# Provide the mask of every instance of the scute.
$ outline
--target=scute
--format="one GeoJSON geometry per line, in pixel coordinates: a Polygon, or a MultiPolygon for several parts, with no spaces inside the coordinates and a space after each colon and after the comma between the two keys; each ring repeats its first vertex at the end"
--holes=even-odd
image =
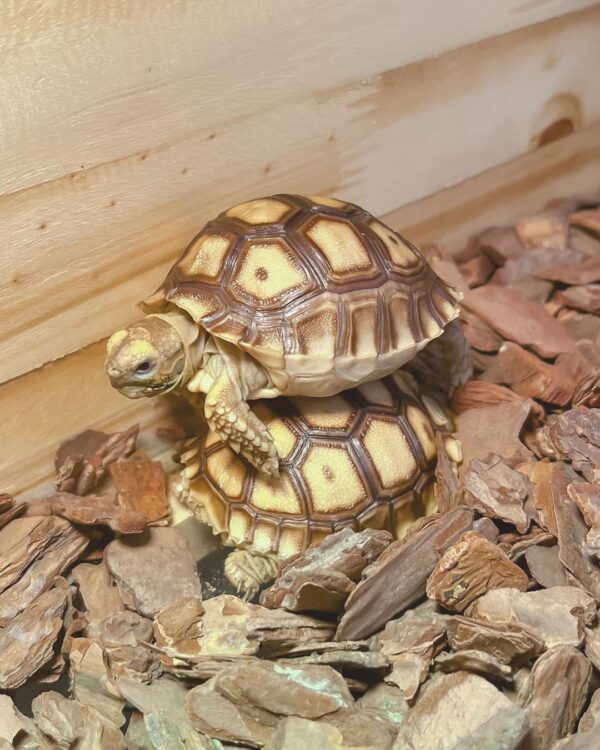
{"type": "Polygon", "coordinates": [[[239,219],[253,225],[277,223],[281,222],[284,217],[292,212],[292,207],[288,204],[275,198],[263,198],[236,205],[225,212],[226,216],[239,219]]]}
{"type": "Polygon", "coordinates": [[[242,302],[249,303],[259,309],[263,309],[287,303],[311,289],[311,282],[308,274],[284,240],[261,240],[249,240],[243,247],[235,269],[228,283],[228,290],[232,296],[242,302]]]}
{"type": "Polygon", "coordinates": [[[419,514],[422,493],[430,484],[435,450],[434,429],[422,404],[412,394],[406,377],[389,377],[334,397],[322,398],[281,398],[256,401],[256,413],[270,428],[280,455],[280,477],[263,475],[227,447],[212,433],[203,436],[183,455],[200,466],[191,474],[192,498],[190,505],[200,518],[199,505],[206,506],[206,515],[219,533],[225,533],[228,543],[250,547],[261,552],[276,552],[284,557],[297,553],[343,526],[386,528],[393,532],[403,531],[419,514]]]}
{"type": "Polygon", "coordinates": [[[406,488],[418,469],[418,464],[402,426],[398,420],[373,417],[368,419],[360,440],[376,475],[382,491],[393,490],[397,492],[406,488]]]}
{"type": "MultiPolygon", "coordinates": [[[[323,256],[328,264],[332,277],[341,281],[358,276],[366,276],[365,272],[373,269],[373,261],[364,242],[349,221],[323,217],[312,222],[305,232],[309,239],[323,256]]],[[[379,270],[375,267],[375,271],[379,270]]]]}
{"type": "Polygon", "coordinates": [[[347,445],[331,443],[327,445],[311,445],[305,457],[299,466],[299,470],[305,481],[309,495],[313,514],[334,516],[344,511],[353,510],[358,511],[368,498],[368,491],[360,475],[347,445]]]}

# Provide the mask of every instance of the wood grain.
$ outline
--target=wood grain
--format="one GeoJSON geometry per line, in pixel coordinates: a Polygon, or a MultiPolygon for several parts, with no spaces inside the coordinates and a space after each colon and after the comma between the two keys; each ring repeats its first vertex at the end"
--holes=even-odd
{"type": "MultiPolygon", "coordinates": [[[[172,402],[164,399],[129,401],[110,389],[103,370],[104,344],[98,343],[0,387],[0,412],[3,421],[0,436],[0,465],[1,489],[27,496],[38,494],[48,489],[53,473],[52,458],[57,444],[69,434],[88,427],[117,430],[139,421],[142,427],[142,446],[153,455],[164,452],[167,446],[155,436],[155,428],[172,414],[172,402]]],[[[452,250],[459,249],[471,233],[493,224],[508,222],[529,211],[535,212],[548,200],[557,196],[598,188],[600,169],[600,122],[497,167],[455,186],[389,213],[383,219],[418,243],[437,240],[446,243],[452,250]]]]}
{"type": "Polygon", "coordinates": [[[362,2],[295,3],[293,13],[284,13],[274,0],[246,2],[108,2],[77,4],[28,0],[0,5],[0,37],[5,43],[0,98],[3,115],[0,213],[1,383],[97,341],[136,316],[134,302],[154,289],[175,257],[209,217],[236,200],[277,191],[333,193],[362,204],[379,214],[415,201],[532,149],[545,117],[568,118],[574,130],[600,120],[595,71],[599,61],[600,6],[553,18],[589,2],[527,3],[505,0],[480,13],[473,2],[461,0],[442,12],[440,3],[381,2],[376,13],[362,2]]]}

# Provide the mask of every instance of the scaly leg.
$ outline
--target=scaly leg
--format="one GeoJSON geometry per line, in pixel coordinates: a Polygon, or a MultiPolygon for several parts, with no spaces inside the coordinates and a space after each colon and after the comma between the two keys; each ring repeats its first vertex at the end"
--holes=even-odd
{"type": "Polygon", "coordinates": [[[240,387],[224,368],[214,381],[206,396],[205,405],[205,416],[210,429],[215,432],[237,452],[242,454],[249,462],[267,474],[279,475],[279,458],[272,437],[267,428],[251,410],[244,400],[240,387]]]}
{"type": "Polygon", "coordinates": [[[226,577],[247,600],[252,598],[256,593],[261,585],[273,579],[277,574],[279,562],[275,555],[260,555],[244,549],[236,549],[225,559],[224,570],[226,577]]]}

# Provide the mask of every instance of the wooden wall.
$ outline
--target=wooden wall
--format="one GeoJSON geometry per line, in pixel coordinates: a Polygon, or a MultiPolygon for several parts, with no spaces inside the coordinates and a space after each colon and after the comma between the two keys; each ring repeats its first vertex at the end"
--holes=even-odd
{"type": "Polygon", "coordinates": [[[129,402],[111,391],[102,371],[103,341],[110,332],[136,318],[135,302],[157,286],[169,265],[205,221],[232,202],[274,192],[331,193],[362,204],[416,240],[437,239],[457,248],[471,231],[537,207],[554,195],[597,187],[600,182],[600,94],[596,77],[600,62],[600,5],[582,0],[497,0],[491,4],[473,0],[206,0],[53,0],[11,0],[0,4],[0,368],[0,483],[4,489],[29,492],[52,476],[52,449],[63,436],[87,426],[115,428],[141,420],[146,448],[156,453],[162,447],[152,433],[169,409],[167,402],[129,402]],[[556,122],[562,139],[547,143],[556,122]]]}

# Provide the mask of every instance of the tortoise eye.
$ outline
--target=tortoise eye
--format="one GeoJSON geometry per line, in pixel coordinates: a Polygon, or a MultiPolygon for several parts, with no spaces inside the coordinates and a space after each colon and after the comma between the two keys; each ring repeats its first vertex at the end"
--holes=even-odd
{"type": "Polygon", "coordinates": [[[138,364],[135,368],[135,372],[138,374],[144,374],[149,373],[153,366],[153,362],[150,360],[144,360],[138,364]]]}

